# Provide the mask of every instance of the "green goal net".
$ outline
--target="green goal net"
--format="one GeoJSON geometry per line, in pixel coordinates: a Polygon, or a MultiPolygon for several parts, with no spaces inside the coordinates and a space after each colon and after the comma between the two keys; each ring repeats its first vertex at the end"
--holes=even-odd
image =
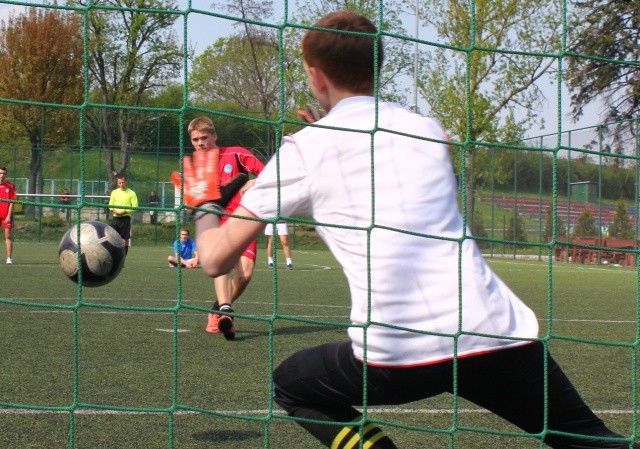
{"type": "MultiPolygon", "coordinates": [[[[497,272],[536,313],[540,322],[540,341],[554,354],[593,410],[629,443],[638,438],[638,237],[639,121],[630,113],[602,121],[590,103],[592,92],[578,87],[596,82],[580,71],[589,62],[638,73],[638,62],[617,54],[588,53],[575,22],[588,11],[568,2],[415,1],[262,1],[73,0],[53,2],[0,2],[0,162],[16,187],[13,265],[0,264],[0,335],[4,348],[0,361],[0,446],[10,448],[305,448],[319,445],[272,401],[272,370],[293,351],[324,342],[345,340],[349,321],[349,290],[339,265],[316,236],[312,219],[298,216],[289,223],[297,229],[293,270],[287,270],[276,240],[275,269],[269,269],[261,245],[253,280],[235,307],[238,336],[232,343],[204,331],[214,297],[213,283],[201,270],[169,269],[167,259],[182,226],[193,230],[193,224],[168,178],[191,148],[186,127],[192,118],[206,114],[215,122],[221,145],[244,145],[265,161],[275,153],[283,136],[303,128],[296,111],[314,100],[306,85],[298,48],[302,34],[324,13],[338,9],[357,9],[379,25],[388,61],[377,82],[376,99],[396,101],[440,120],[451,134],[451,156],[459,183],[460,208],[472,235],[497,272]],[[133,243],[120,276],[106,286],[86,289],[67,280],[58,266],[58,242],[71,224],[110,218],[104,204],[119,172],[127,174],[141,204],[135,209],[133,243]],[[68,206],[59,202],[65,187],[74,199],[68,206]],[[154,191],[159,202],[147,200],[154,191]]],[[[414,403],[384,407],[362,406],[367,421],[381,426],[400,448],[543,448],[548,429],[530,435],[453,393],[414,403]]],[[[625,93],[605,91],[605,105],[621,108],[625,93]]],[[[631,13],[604,10],[611,17],[631,13]]]]}

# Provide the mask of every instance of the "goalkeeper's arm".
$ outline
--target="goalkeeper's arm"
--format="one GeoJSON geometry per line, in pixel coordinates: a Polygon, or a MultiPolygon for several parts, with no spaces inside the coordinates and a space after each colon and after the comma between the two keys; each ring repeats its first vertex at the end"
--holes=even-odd
{"type": "MultiPolygon", "coordinates": [[[[220,186],[219,177],[219,149],[195,150],[192,156],[186,156],[183,160],[184,169],[183,176],[177,172],[172,173],[171,180],[177,190],[183,190],[183,202],[192,211],[197,208],[195,214],[197,247],[201,266],[207,274],[213,277],[228,273],[233,267],[251,241],[264,231],[264,224],[254,220],[244,220],[232,217],[221,228],[219,215],[223,213],[225,207],[233,197],[247,182],[247,174],[240,174],[224,186],[220,186]]],[[[239,207],[233,214],[254,217],[246,209],[239,207]]]]}
{"type": "Polygon", "coordinates": [[[228,219],[222,227],[219,226],[219,217],[215,214],[207,214],[196,220],[196,227],[197,245],[201,268],[211,277],[216,277],[228,273],[235,265],[249,244],[264,232],[265,224],[252,219],[256,217],[246,209],[241,206],[234,211],[233,216],[228,219]],[[238,218],[235,216],[251,218],[251,219],[238,218]]]}

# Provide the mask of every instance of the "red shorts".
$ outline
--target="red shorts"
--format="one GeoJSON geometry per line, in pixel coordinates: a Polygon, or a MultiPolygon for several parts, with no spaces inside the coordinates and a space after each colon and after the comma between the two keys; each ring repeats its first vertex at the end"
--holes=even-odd
{"type": "Polygon", "coordinates": [[[13,225],[13,221],[5,222],[5,218],[3,217],[4,218],[0,218],[1,227],[5,229],[12,229],[13,225]]]}
{"type": "Polygon", "coordinates": [[[257,258],[257,241],[253,241],[245,250],[243,254],[242,253],[242,257],[245,257],[251,260],[255,263],[255,262],[257,258]]]}

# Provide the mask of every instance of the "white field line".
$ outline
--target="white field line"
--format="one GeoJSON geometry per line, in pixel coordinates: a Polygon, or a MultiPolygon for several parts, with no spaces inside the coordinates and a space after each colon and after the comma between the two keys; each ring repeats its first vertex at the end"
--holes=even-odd
{"type": "MultiPolygon", "coordinates": [[[[543,322],[551,321],[555,323],[573,323],[630,324],[637,324],[637,320],[618,320],[596,319],[567,319],[555,318],[551,320],[538,317],[538,321],[543,322]]],[[[128,315],[139,314],[146,315],[169,314],[170,312],[137,311],[119,310],[96,310],[95,306],[82,310],[82,314],[95,314],[128,315]]],[[[70,310],[56,309],[51,309],[44,307],[38,307],[38,310],[0,310],[0,314],[35,314],[70,313],[70,310]]],[[[350,306],[309,304],[299,303],[281,303],[279,306],[309,308],[334,309],[341,309],[348,310],[350,306]]],[[[312,319],[338,318],[341,316],[331,315],[306,315],[296,314],[295,316],[299,318],[312,319]]],[[[146,301],[175,303],[175,300],[146,299],[136,299],[136,301],[146,301]]],[[[203,314],[189,309],[179,313],[183,315],[192,315],[199,316],[203,314]]],[[[252,301],[242,301],[243,304],[266,305],[270,305],[271,303],[252,301]]],[[[13,298],[11,299],[28,302],[40,300],[43,298],[13,298]]],[[[95,301],[108,301],[104,298],[95,298],[85,300],[95,305],[95,301]]],[[[189,304],[198,303],[204,303],[209,304],[212,300],[192,301],[190,299],[189,304]]],[[[119,299],[108,299],[109,302],[127,302],[131,300],[119,299]]],[[[271,315],[250,314],[264,319],[273,316],[271,315]]],[[[147,307],[139,304],[131,307],[147,307]]],[[[349,318],[346,313],[342,318],[349,318]]],[[[73,298],[57,298],[60,299],[75,299],[73,298]]]]}
{"type": "MultiPolygon", "coordinates": [[[[612,324],[637,324],[637,320],[581,319],[569,319],[555,318],[551,320],[544,318],[538,317],[538,321],[543,322],[551,321],[555,323],[589,323],[612,324]]],[[[96,310],[95,305],[82,310],[82,314],[91,315],[89,314],[126,315],[139,314],[146,315],[169,314],[170,312],[139,311],[131,310],[96,310]]],[[[70,313],[71,311],[67,309],[50,309],[46,307],[38,307],[38,310],[0,310],[0,314],[33,314],[70,313]]],[[[348,310],[350,306],[344,305],[328,305],[297,303],[280,303],[280,306],[308,308],[335,309],[341,309],[348,310]]],[[[85,301],[94,304],[98,301],[108,301],[109,303],[122,302],[131,302],[131,300],[123,299],[86,298],[85,301]]],[[[331,315],[309,315],[295,314],[297,318],[312,319],[338,318],[341,316],[331,315]]],[[[137,299],[134,301],[143,302],[162,302],[175,303],[175,300],[153,299],[137,299]]],[[[14,300],[36,303],[43,298],[11,298],[14,300]]],[[[252,305],[271,305],[272,303],[253,301],[242,301],[243,304],[252,305]]],[[[189,309],[179,313],[183,315],[194,315],[199,316],[203,314],[189,309]]],[[[201,303],[209,304],[212,300],[189,300],[188,304],[201,303]]],[[[258,317],[264,318],[271,317],[271,314],[268,315],[252,314],[258,317]]],[[[130,306],[133,307],[149,307],[139,304],[130,306]]],[[[342,318],[348,318],[348,314],[344,314],[342,318]]],[[[73,300],[74,298],[56,298],[73,300]]]]}
{"type": "MultiPolygon", "coordinates": [[[[166,411],[142,411],[110,410],[90,408],[77,408],[72,412],[76,415],[154,415],[171,413],[175,415],[190,415],[207,414],[198,411],[182,410],[179,409],[172,412],[166,411]]],[[[368,413],[405,414],[449,415],[455,414],[452,409],[398,408],[369,407],[368,413]]],[[[53,414],[68,414],[72,411],[52,410],[43,410],[20,408],[0,408],[0,415],[30,415],[53,414]]],[[[266,409],[246,409],[244,410],[211,410],[216,413],[231,415],[266,415],[270,412],[266,409]]],[[[630,409],[626,410],[618,409],[603,409],[599,410],[593,410],[596,415],[625,415],[635,413],[630,409]]],[[[484,409],[462,408],[457,410],[457,414],[491,414],[491,412],[484,409]]],[[[278,410],[273,410],[272,414],[285,415],[284,411],[278,410]]]]}

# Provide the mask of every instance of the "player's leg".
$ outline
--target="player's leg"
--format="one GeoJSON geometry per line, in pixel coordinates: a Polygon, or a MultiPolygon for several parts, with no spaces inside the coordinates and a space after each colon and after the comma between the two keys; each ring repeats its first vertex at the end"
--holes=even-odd
{"type": "Polygon", "coordinates": [[[285,222],[279,222],[276,226],[276,230],[278,234],[280,239],[285,257],[287,268],[291,270],[293,267],[291,252],[288,242],[288,224],[285,222]]]}
{"type": "Polygon", "coordinates": [[[274,250],[274,241],[273,237],[276,230],[276,225],[270,223],[265,226],[265,236],[267,236],[267,262],[268,268],[274,268],[274,260],[273,256],[274,250]]]}
{"type": "Polygon", "coordinates": [[[231,303],[235,302],[242,294],[246,289],[252,278],[255,266],[255,260],[243,254],[235,268],[235,275],[231,281],[231,303]]]}
{"type": "MultiPolygon", "coordinates": [[[[274,264],[273,255],[273,235],[268,235],[267,238],[267,255],[268,257],[267,264],[269,268],[273,268],[274,264]]],[[[268,228],[271,225],[267,225],[268,228]]]]}
{"type": "Polygon", "coordinates": [[[224,312],[224,314],[217,313],[217,325],[218,331],[222,333],[227,340],[231,340],[235,338],[235,329],[233,316],[227,314],[234,313],[231,305],[233,302],[233,284],[236,276],[225,275],[214,279],[216,287],[216,292],[218,295],[218,286],[222,296],[218,296],[217,306],[219,312],[224,312]],[[224,278],[224,284],[222,281],[218,281],[219,278],[224,278]]]}
{"type": "Polygon", "coordinates": [[[212,312],[208,314],[207,325],[205,329],[207,333],[217,334],[222,332],[219,328],[219,321],[222,315],[217,313],[220,309],[220,307],[230,308],[231,302],[231,282],[230,275],[226,274],[214,278],[213,281],[214,290],[216,298],[212,308],[212,312]]]}
{"type": "Polygon", "coordinates": [[[281,235],[280,238],[281,243],[283,247],[283,251],[285,255],[286,258],[290,259],[291,257],[291,252],[290,247],[288,241],[288,236],[286,235],[281,235]]]}
{"type": "Polygon", "coordinates": [[[123,223],[122,227],[123,233],[123,237],[125,249],[125,254],[128,254],[129,244],[130,244],[131,232],[131,217],[123,217],[123,223]]]}
{"type": "Polygon", "coordinates": [[[279,235],[285,257],[286,263],[288,269],[293,269],[291,250],[289,246],[288,239],[288,235],[279,235]]]}
{"type": "Polygon", "coordinates": [[[174,256],[168,256],[167,260],[171,267],[177,267],[178,263],[178,261],[176,257],[174,256]]]}
{"type": "MultiPolygon", "coordinates": [[[[458,365],[458,391],[461,396],[493,412],[530,433],[539,433],[543,431],[545,408],[544,351],[542,343],[534,343],[510,349],[502,350],[476,357],[460,359],[458,365]]],[[[545,443],[555,449],[590,449],[595,448],[620,449],[628,447],[628,443],[605,440],[622,437],[607,428],[585,403],[553,358],[547,355],[547,393],[548,433],[545,438],[545,443]],[[555,432],[579,434],[585,437],[579,438],[559,435],[555,432]]]]}
{"type": "Polygon", "coordinates": [[[7,258],[6,263],[8,264],[12,264],[13,239],[12,238],[12,225],[3,225],[5,226],[4,231],[5,242],[6,256],[7,258]]]}
{"type": "Polygon", "coordinates": [[[123,240],[124,247],[125,251],[125,254],[128,254],[128,247],[130,235],[130,220],[126,220],[127,217],[113,217],[112,221],[111,221],[110,225],[116,230],[123,240]]]}
{"type": "Polygon", "coordinates": [[[363,374],[363,365],[353,357],[350,342],[332,343],[300,351],[285,360],[274,372],[274,400],[292,417],[329,422],[354,423],[352,424],[323,424],[298,421],[300,425],[326,446],[338,449],[361,447],[380,449],[387,449],[396,447],[380,428],[372,424],[359,425],[362,415],[354,406],[362,404],[363,390],[362,384],[363,374]],[[364,440],[362,446],[358,446],[362,437],[364,440]]]}
{"type": "Polygon", "coordinates": [[[232,307],[231,306],[242,294],[251,280],[253,274],[257,252],[257,242],[253,241],[245,251],[234,268],[234,276],[227,275],[214,278],[214,283],[216,290],[217,300],[214,304],[214,313],[210,314],[206,330],[210,333],[223,333],[226,339],[230,340],[235,338],[236,333],[232,307]],[[218,280],[220,278],[224,278],[225,282],[218,280]],[[215,313],[217,311],[224,312],[223,314],[215,313]]]}

